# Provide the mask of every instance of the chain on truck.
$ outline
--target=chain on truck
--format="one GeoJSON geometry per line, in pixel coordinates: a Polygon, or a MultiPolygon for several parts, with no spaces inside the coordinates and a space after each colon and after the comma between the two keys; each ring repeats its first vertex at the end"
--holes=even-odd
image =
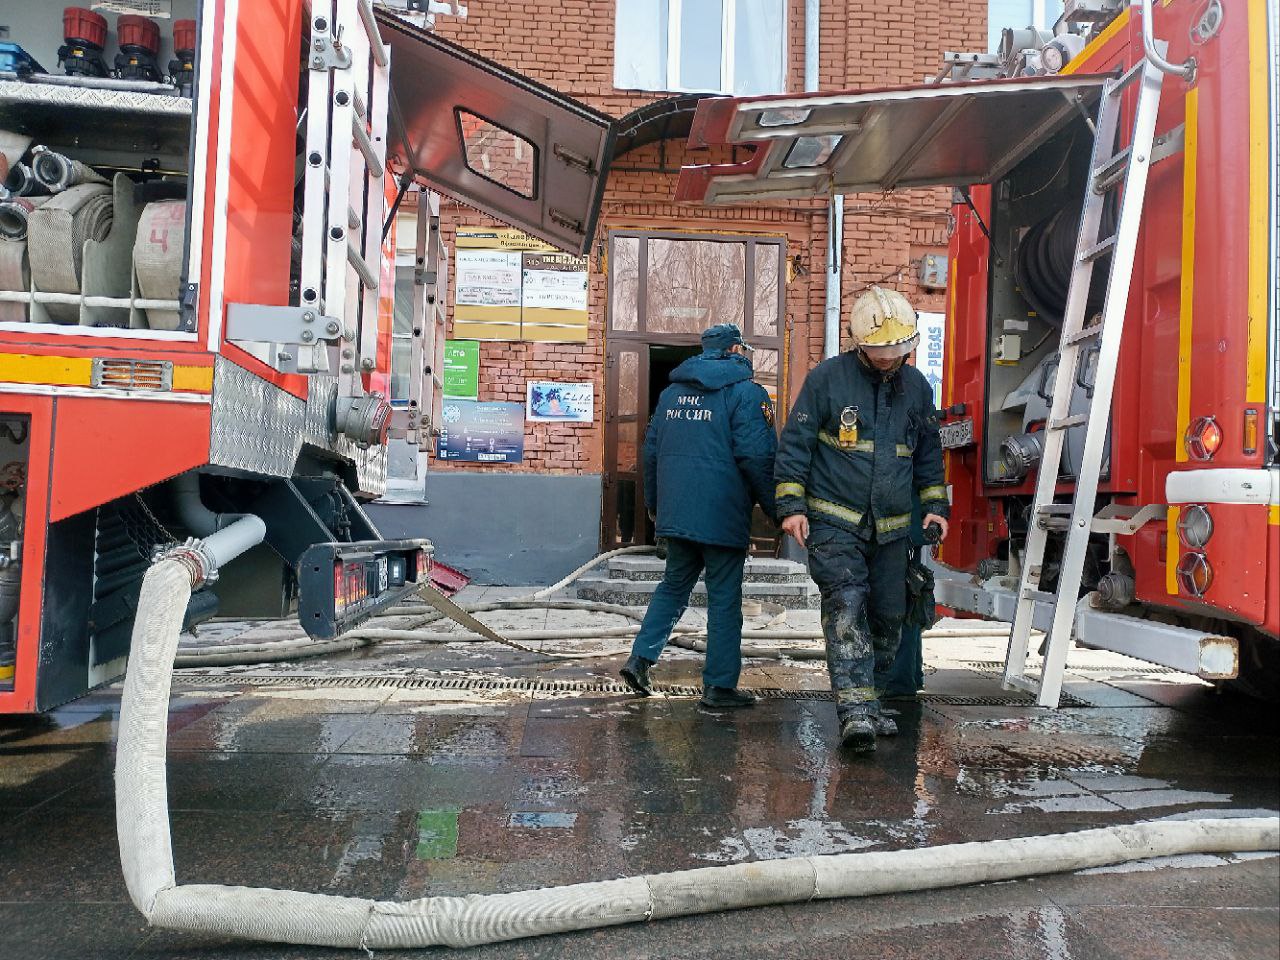
{"type": "Polygon", "coordinates": [[[184,618],[187,628],[213,616],[284,617],[295,611],[312,637],[332,638],[427,582],[432,552],[427,540],[385,540],[360,505],[384,492],[389,455],[419,463],[437,405],[447,262],[439,227],[438,189],[566,251],[585,252],[593,233],[613,139],[609,118],[431,34],[433,17],[465,15],[458,3],[285,0],[268,6],[230,0],[134,0],[58,10],[45,4],[0,2],[0,163],[4,187],[0,202],[0,713],[47,710],[123,673],[143,573],[159,550],[212,533],[247,513],[265,521],[266,542],[223,567],[217,580],[194,593],[184,618]],[[395,317],[396,212],[416,206],[413,262],[412,309],[395,317]]]}
{"type": "Polygon", "coordinates": [[[1070,643],[1108,649],[1274,697],[1280,687],[1280,332],[1277,322],[1277,0],[1069,0],[1052,30],[1007,29],[996,54],[950,53],[932,83],[882,90],[703,101],[695,119],[691,144],[729,143],[756,147],[747,162],[682,170],[678,197],[710,204],[942,186],[953,187],[942,429],[952,510],[951,533],[941,550],[937,600],[954,610],[1013,622],[1004,682],[1056,707],[1070,643]]]}

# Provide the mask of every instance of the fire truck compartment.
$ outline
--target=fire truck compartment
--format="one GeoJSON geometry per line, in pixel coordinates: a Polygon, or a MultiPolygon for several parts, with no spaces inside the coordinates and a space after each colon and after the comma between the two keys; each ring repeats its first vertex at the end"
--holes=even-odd
{"type": "Polygon", "coordinates": [[[62,18],[60,6],[14,4],[5,12],[9,39],[23,49],[37,69],[0,72],[0,145],[5,187],[0,200],[0,330],[78,335],[109,327],[112,336],[175,340],[194,339],[195,313],[183,294],[188,276],[191,169],[195,136],[195,22],[203,14],[197,0],[174,0],[171,19],[153,20],[144,35],[119,34],[117,14],[62,18]],[[93,37],[68,36],[80,23],[93,37]]]}

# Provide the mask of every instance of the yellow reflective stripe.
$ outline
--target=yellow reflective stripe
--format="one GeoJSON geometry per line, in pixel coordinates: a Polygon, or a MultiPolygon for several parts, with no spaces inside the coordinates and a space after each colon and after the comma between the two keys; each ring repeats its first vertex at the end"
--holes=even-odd
{"type": "Polygon", "coordinates": [[[1268,521],[1269,525],[1280,525],[1280,504],[1271,504],[1269,506],[1268,521]]]}
{"type": "Polygon", "coordinates": [[[889,532],[905,528],[910,524],[910,514],[904,514],[885,518],[877,519],[876,524],[877,532],[889,532]]]}
{"type": "Polygon", "coordinates": [[[14,383],[63,385],[68,386],[90,386],[92,371],[92,359],[87,357],[70,357],[17,354],[0,354],[0,381],[14,383]]]}
{"type": "Polygon", "coordinates": [[[1194,276],[1198,129],[1198,87],[1191,87],[1185,98],[1183,169],[1180,303],[1178,323],[1178,366],[1176,412],[1175,462],[1187,462],[1188,456],[1183,439],[1190,421],[1192,345],[1194,294],[1194,276]]]}
{"type": "Polygon", "coordinates": [[[1132,9],[1126,6],[1122,12],[1107,28],[1094,39],[1059,72],[1063,75],[1068,75],[1076,72],[1082,68],[1091,57],[1113,37],[1128,25],[1132,9]]]}
{"type": "Polygon", "coordinates": [[[212,392],[213,366],[174,366],[172,373],[172,390],[182,392],[212,392]]]}
{"type": "Polygon", "coordinates": [[[899,457],[911,457],[914,452],[912,448],[904,444],[896,444],[896,455],[899,457]]]}
{"type": "Polygon", "coordinates": [[[864,516],[861,512],[824,499],[810,497],[806,499],[807,505],[813,510],[833,516],[855,525],[860,524],[864,516]]]}
{"type": "Polygon", "coordinates": [[[1179,586],[1176,572],[1179,559],[1177,526],[1180,513],[1180,506],[1168,506],[1166,524],[1166,592],[1173,597],[1179,595],[1179,586]]]}
{"type": "Polygon", "coordinates": [[[792,497],[804,497],[805,493],[805,489],[802,484],[791,482],[783,482],[776,485],[775,498],[792,497]]]}
{"type": "Polygon", "coordinates": [[[945,501],[947,498],[945,486],[937,485],[923,488],[919,491],[919,498],[922,502],[933,501],[945,501]]]}
{"type": "Polygon", "coordinates": [[[859,452],[874,453],[874,441],[870,440],[860,440],[855,442],[851,448],[845,447],[840,444],[837,438],[825,431],[820,430],[818,434],[818,439],[826,445],[842,452],[848,452],[851,450],[859,452]]]}
{"type": "Polygon", "coordinates": [[[1262,198],[1268,193],[1269,174],[1277,160],[1270,156],[1269,99],[1269,65],[1266,3],[1248,3],[1249,71],[1249,145],[1248,264],[1245,402],[1264,404],[1266,395],[1267,330],[1268,322],[1267,313],[1269,270],[1268,255],[1273,229],[1269,223],[1270,211],[1262,198]]]}

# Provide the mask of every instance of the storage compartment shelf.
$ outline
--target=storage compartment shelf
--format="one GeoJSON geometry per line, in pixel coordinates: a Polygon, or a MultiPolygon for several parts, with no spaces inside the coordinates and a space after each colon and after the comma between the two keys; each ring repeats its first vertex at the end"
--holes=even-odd
{"type": "Polygon", "coordinates": [[[0,128],[31,136],[37,142],[56,147],[79,147],[83,150],[108,149],[115,153],[124,151],[156,156],[175,163],[181,159],[184,167],[189,145],[192,101],[175,93],[106,89],[98,87],[0,78],[0,128]]]}

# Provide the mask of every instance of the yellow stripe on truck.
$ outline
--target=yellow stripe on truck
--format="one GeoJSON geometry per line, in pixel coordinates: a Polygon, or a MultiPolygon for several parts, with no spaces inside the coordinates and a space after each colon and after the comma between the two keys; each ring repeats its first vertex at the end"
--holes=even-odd
{"type": "Polygon", "coordinates": [[[93,361],[89,358],[76,358],[55,356],[16,354],[0,354],[0,382],[78,386],[90,386],[93,361]]]}
{"type": "MultiPolygon", "coordinates": [[[[92,387],[93,358],[0,353],[0,383],[25,384],[47,386],[92,387]]],[[[174,365],[171,372],[172,391],[187,393],[212,393],[213,366],[174,365]]],[[[153,389],[139,392],[159,392],[153,389]]]]}
{"type": "Polygon", "coordinates": [[[1266,398],[1268,274],[1268,257],[1270,241],[1269,206],[1264,199],[1269,192],[1270,155],[1269,134],[1269,74],[1267,4],[1257,0],[1248,3],[1249,69],[1249,230],[1248,248],[1247,347],[1245,398],[1248,403],[1263,404],[1266,398]]]}
{"type": "Polygon", "coordinates": [[[1166,590],[1169,595],[1176,596],[1180,593],[1177,575],[1177,567],[1179,560],[1179,540],[1177,530],[1177,525],[1180,513],[1180,506],[1170,506],[1167,510],[1166,533],[1166,590]]]}
{"type": "Polygon", "coordinates": [[[1071,74],[1076,72],[1103,46],[1128,25],[1131,15],[1131,7],[1126,7],[1101,33],[1087,44],[1085,48],[1060,71],[1061,74],[1071,74]]]}
{"type": "Polygon", "coordinates": [[[1181,258],[1181,288],[1179,316],[1177,399],[1176,417],[1175,458],[1176,462],[1187,462],[1188,456],[1183,439],[1190,422],[1192,345],[1194,298],[1195,245],[1198,132],[1198,88],[1194,87],[1187,92],[1185,105],[1183,195],[1181,258]]]}

